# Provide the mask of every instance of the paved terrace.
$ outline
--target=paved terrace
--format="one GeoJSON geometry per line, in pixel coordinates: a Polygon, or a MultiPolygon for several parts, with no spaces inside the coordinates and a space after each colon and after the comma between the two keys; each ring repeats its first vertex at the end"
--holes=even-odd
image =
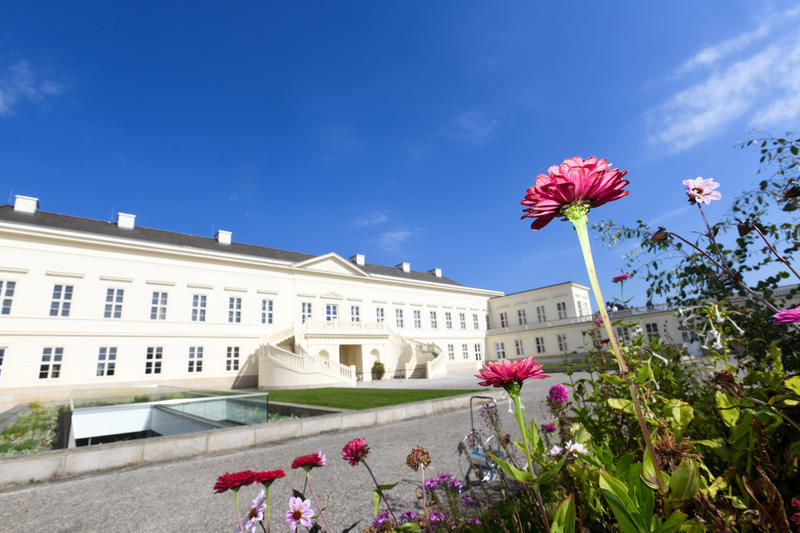
{"type": "MultiPolygon", "coordinates": [[[[0,531],[100,532],[234,531],[233,493],[215,494],[211,490],[218,475],[247,469],[260,470],[284,469],[288,476],[275,482],[271,491],[273,531],[287,531],[283,517],[292,488],[303,489],[303,471],[291,471],[290,464],[294,457],[321,449],[327,456],[328,467],[312,470],[311,479],[316,495],[325,506],[330,524],[337,533],[357,520],[362,520],[353,531],[362,531],[369,526],[372,513],[372,483],[364,466],[352,467],[341,458],[341,449],[351,438],[364,437],[371,449],[368,461],[380,483],[400,482],[388,495],[396,511],[422,508],[413,494],[421,478],[404,463],[412,447],[423,446],[429,450],[433,461],[425,477],[446,471],[462,478],[456,447],[469,428],[469,409],[461,410],[353,431],[341,431],[214,455],[121,469],[62,480],[18,486],[0,491],[0,531]]],[[[545,419],[542,401],[551,385],[569,380],[565,374],[556,374],[548,379],[528,381],[523,389],[523,401],[529,415],[541,422],[545,419]]],[[[470,376],[449,376],[434,380],[391,380],[359,386],[455,389],[475,387],[477,381],[470,376]]],[[[505,400],[498,405],[504,430],[519,437],[519,432],[505,400]]],[[[240,510],[245,514],[259,490],[251,486],[240,491],[240,510]]]]}

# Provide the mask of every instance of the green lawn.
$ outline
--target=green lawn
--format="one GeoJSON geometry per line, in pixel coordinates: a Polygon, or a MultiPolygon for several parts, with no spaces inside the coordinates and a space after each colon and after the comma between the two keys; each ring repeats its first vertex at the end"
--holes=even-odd
{"type": "Polygon", "coordinates": [[[272,401],[302,404],[356,410],[434,399],[473,392],[479,392],[479,389],[457,390],[386,389],[328,388],[269,391],[269,397],[272,401]]]}

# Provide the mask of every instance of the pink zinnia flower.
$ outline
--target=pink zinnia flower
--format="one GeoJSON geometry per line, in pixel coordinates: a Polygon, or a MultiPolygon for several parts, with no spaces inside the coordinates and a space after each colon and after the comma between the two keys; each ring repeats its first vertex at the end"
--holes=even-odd
{"type": "Polygon", "coordinates": [[[559,404],[567,402],[569,398],[569,394],[567,389],[564,385],[560,384],[554,384],[549,390],[549,400],[553,403],[559,404]]]}
{"type": "Polygon", "coordinates": [[[782,310],[777,313],[772,315],[775,320],[776,324],[787,324],[791,323],[800,322],[800,306],[792,309],[788,309],[782,310]]]}
{"type": "Polygon", "coordinates": [[[317,453],[297,457],[293,461],[291,467],[294,469],[303,467],[307,471],[314,467],[322,467],[326,466],[326,457],[322,453],[320,449],[317,453]]]}
{"type": "Polygon", "coordinates": [[[564,161],[560,166],[550,166],[547,175],[541,174],[536,178],[534,187],[529,187],[521,204],[529,207],[525,209],[522,218],[534,218],[530,229],[538,230],[544,227],[554,218],[562,214],[562,209],[571,204],[582,203],[591,209],[627,195],[630,191],[622,190],[629,182],[623,178],[627,172],[616,169],[610,169],[606,159],[573,157],[564,161]]]}
{"type": "Polygon", "coordinates": [[[541,379],[550,377],[542,373],[542,364],[536,364],[536,356],[532,356],[526,359],[510,361],[506,359],[502,363],[492,362],[486,363],[475,377],[477,377],[483,380],[478,384],[485,386],[501,387],[507,390],[521,387],[523,381],[527,379],[541,379]]]}
{"type": "Polygon", "coordinates": [[[243,486],[247,486],[251,484],[255,481],[254,477],[255,473],[249,470],[235,473],[227,473],[218,477],[213,489],[215,493],[221,493],[230,490],[238,491],[243,486]]]}
{"type": "Polygon", "coordinates": [[[356,438],[346,444],[342,451],[342,456],[344,460],[349,461],[352,466],[356,466],[359,462],[365,458],[370,451],[364,438],[356,438]]]}
{"type": "Polygon", "coordinates": [[[554,424],[550,423],[547,424],[543,425],[542,426],[542,430],[547,433],[551,433],[556,432],[557,428],[554,424]]]}
{"type": "Polygon", "coordinates": [[[629,273],[624,273],[613,277],[612,280],[613,283],[618,283],[627,280],[631,277],[629,273]]]}
{"type": "Polygon", "coordinates": [[[311,502],[308,500],[302,500],[298,497],[291,497],[289,500],[289,510],[285,512],[285,519],[289,524],[290,530],[295,531],[298,525],[309,527],[311,526],[311,519],[314,515],[314,512],[311,508],[311,502]]]}
{"type": "Polygon", "coordinates": [[[699,203],[705,203],[707,206],[713,200],[721,200],[721,193],[715,190],[720,184],[715,182],[712,178],[708,178],[696,177],[698,178],[685,180],[681,181],[686,188],[686,193],[692,201],[699,203]]]}

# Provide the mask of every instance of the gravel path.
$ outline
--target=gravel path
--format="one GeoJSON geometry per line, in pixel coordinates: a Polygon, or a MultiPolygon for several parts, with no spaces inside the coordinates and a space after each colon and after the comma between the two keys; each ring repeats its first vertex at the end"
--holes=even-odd
{"type": "MultiPolygon", "coordinates": [[[[218,475],[247,469],[260,470],[285,469],[287,476],[275,482],[271,491],[273,531],[288,531],[283,516],[292,488],[303,489],[302,471],[292,471],[290,465],[293,457],[321,450],[327,455],[328,467],[312,470],[311,479],[314,491],[321,502],[327,502],[326,514],[331,525],[337,532],[361,518],[355,532],[369,527],[372,514],[372,483],[364,466],[352,467],[341,459],[341,449],[351,438],[364,437],[371,449],[368,461],[380,483],[400,482],[390,493],[390,500],[398,513],[409,508],[419,509],[414,493],[420,476],[405,465],[406,456],[414,446],[425,446],[430,452],[433,462],[427,472],[432,476],[445,470],[461,478],[456,446],[469,428],[469,409],[353,431],[331,433],[215,455],[122,469],[58,481],[11,488],[0,492],[0,532],[95,532],[234,531],[233,493],[213,494],[212,487],[218,475]]],[[[541,422],[544,418],[541,401],[552,384],[567,381],[567,376],[560,374],[547,379],[526,382],[522,397],[529,414],[541,422]]],[[[362,386],[428,388],[472,388],[477,381],[467,376],[451,376],[440,380],[397,380],[362,386]]],[[[507,408],[509,402],[503,401],[499,406],[505,431],[518,436],[515,423],[507,408]]],[[[241,489],[240,508],[244,514],[259,490],[252,487],[241,489]]]]}

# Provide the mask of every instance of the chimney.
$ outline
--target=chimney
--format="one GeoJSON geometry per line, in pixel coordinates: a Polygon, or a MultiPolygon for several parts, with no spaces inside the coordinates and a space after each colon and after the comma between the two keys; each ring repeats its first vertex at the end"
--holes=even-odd
{"type": "Polygon", "coordinates": [[[407,273],[411,271],[409,262],[403,262],[397,265],[396,266],[396,267],[407,273]]]}
{"type": "Polygon", "coordinates": [[[227,245],[231,245],[231,239],[232,233],[228,231],[218,230],[215,237],[219,244],[227,245]]]}
{"type": "Polygon", "coordinates": [[[364,266],[365,264],[365,256],[362,254],[356,254],[349,259],[349,260],[359,266],[364,266]]]}
{"type": "Polygon", "coordinates": [[[428,272],[434,275],[435,277],[440,278],[442,277],[442,269],[440,268],[435,268],[428,271],[428,272]]]}
{"type": "Polygon", "coordinates": [[[15,198],[14,211],[19,212],[33,214],[37,211],[38,207],[38,198],[19,195],[16,195],[15,198]]]}
{"type": "Polygon", "coordinates": [[[119,228],[124,229],[134,229],[135,225],[135,221],[136,215],[125,213],[119,212],[118,217],[117,224],[119,228]]]}

